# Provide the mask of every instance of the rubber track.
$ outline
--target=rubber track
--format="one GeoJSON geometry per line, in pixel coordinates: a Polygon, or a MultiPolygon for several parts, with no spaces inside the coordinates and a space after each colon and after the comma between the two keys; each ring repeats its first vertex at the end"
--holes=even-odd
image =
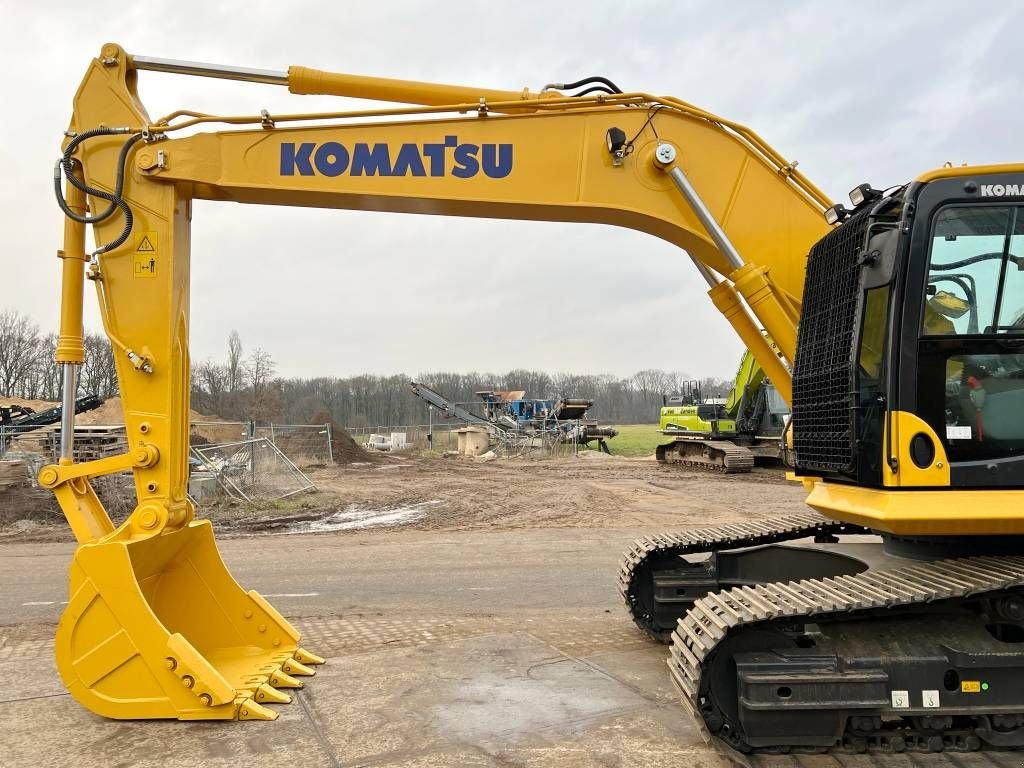
{"type": "Polygon", "coordinates": [[[664,642],[653,626],[653,617],[645,613],[635,597],[635,578],[649,578],[649,570],[645,567],[652,557],[668,557],[792,541],[818,535],[834,535],[870,532],[860,527],[827,519],[816,512],[807,512],[771,520],[742,522],[707,528],[663,533],[635,540],[621,562],[619,576],[619,589],[631,618],[642,631],[660,642],[664,642]]]}
{"type": "MultiPolygon", "coordinates": [[[[917,563],[885,571],[870,571],[856,575],[736,588],[709,594],[698,600],[676,627],[668,663],[673,681],[685,707],[697,720],[706,740],[712,739],[700,713],[699,694],[702,664],[732,630],[787,618],[865,613],[879,609],[898,609],[918,604],[975,597],[983,593],[1004,590],[1024,585],[1024,557],[1001,556],[997,557],[978,557],[917,563]]],[[[974,752],[950,757],[944,764],[955,765],[968,762],[967,757],[986,754],[974,752]]],[[[734,759],[747,761],[716,737],[719,746],[734,759]]],[[[1003,765],[994,751],[986,764],[1003,765]]],[[[845,754],[841,748],[828,753],[845,754]]],[[[1016,763],[1020,753],[1011,753],[1016,763]]]]}

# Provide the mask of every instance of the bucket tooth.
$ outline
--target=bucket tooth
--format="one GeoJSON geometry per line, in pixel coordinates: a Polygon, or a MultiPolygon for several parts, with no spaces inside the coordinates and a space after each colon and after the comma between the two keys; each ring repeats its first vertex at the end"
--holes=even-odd
{"type": "Polygon", "coordinates": [[[254,693],[253,698],[256,702],[263,703],[274,703],[287,704],[292,702],[292,697],[288,694],[277,690],[270,685],[264,683],[259,686],[254,693]]]}
{"type": "Polygon", "coordinates": [[[293,657],[296,661],[306,665],[321,665],[325,663],[325,659],[312,653],[305,649],[300,647],[294,652],[293,657]]]}
{"type": "Polygon", "coordinates": [[[272,721],[278,719],[278,713],[258,703],[252,699],[246,699],[241,705],[238,711],[238,720],[259,720],[272,721]]]}
{"type": "Polygon", "coordinates": [[[287,659],[282,665],[281,670],[290,675],[309,676],[314,676],[317,671],[294,659],[287,659]]]}
{"type": "Polygon", "coordinates": [[[297,679],[282,671],[278,670],[271,674],[269,680],[269,684],[276,688],[294,688],[296,689],[304,687],[304,683],[297,679]]]}

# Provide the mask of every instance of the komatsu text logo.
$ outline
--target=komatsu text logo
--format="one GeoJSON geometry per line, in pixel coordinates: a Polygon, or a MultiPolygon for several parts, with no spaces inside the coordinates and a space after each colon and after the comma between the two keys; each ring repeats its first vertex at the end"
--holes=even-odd
{"type": "Polygon", "coordinates": [[[401,143],[393,157],[391,147],[385,143],[356,143],[350,148],[336,141],[323,142],[281,143],[280,174],[284,176],[310,176],[319,175],[335,177],[345,174],[352,176],[419,176],[472,178],[482,170],[485,176],[495,179],[505,178],[511,173],[513,166],[513,144],[483,144],[459,143],[457,136],[444,136],[444,143],[401,143]]]}
{"type": "Polygon", "coordinates": [[[999,197],[1008,196],[1024,196],[1024,184],[986,184],[981,186],[981,196],[999,197]]]}

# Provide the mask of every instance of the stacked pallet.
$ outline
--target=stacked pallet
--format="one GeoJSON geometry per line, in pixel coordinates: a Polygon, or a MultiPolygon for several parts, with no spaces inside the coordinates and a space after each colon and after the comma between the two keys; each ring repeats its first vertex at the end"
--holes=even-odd
{"type": "MultiPolygon", "coordinates": [[[[127,449],[127,441],[125,427],[121,425],[87,425],[85,426],[76,426],[74,432],[74,461],[81,462],[96,460],[124,453],[127,449]]],[[[57,428],[50,432],[50,454],[54,457],[59,456],[61,430],[57,428]]]]}

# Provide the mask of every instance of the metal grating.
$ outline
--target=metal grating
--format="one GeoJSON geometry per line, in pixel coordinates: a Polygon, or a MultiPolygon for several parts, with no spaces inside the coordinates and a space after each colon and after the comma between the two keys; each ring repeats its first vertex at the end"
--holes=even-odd
{"type": "Polygon", "coordinates": [[[793,435],[797,469],[818,472],[852,472],[855,466],[854,443],[854,343],[858,315],[859,275],[858,254],[864,245],[870,214],[870,207],[852,217],[813,246],[808,258],[793,380],[793,435]]]}

